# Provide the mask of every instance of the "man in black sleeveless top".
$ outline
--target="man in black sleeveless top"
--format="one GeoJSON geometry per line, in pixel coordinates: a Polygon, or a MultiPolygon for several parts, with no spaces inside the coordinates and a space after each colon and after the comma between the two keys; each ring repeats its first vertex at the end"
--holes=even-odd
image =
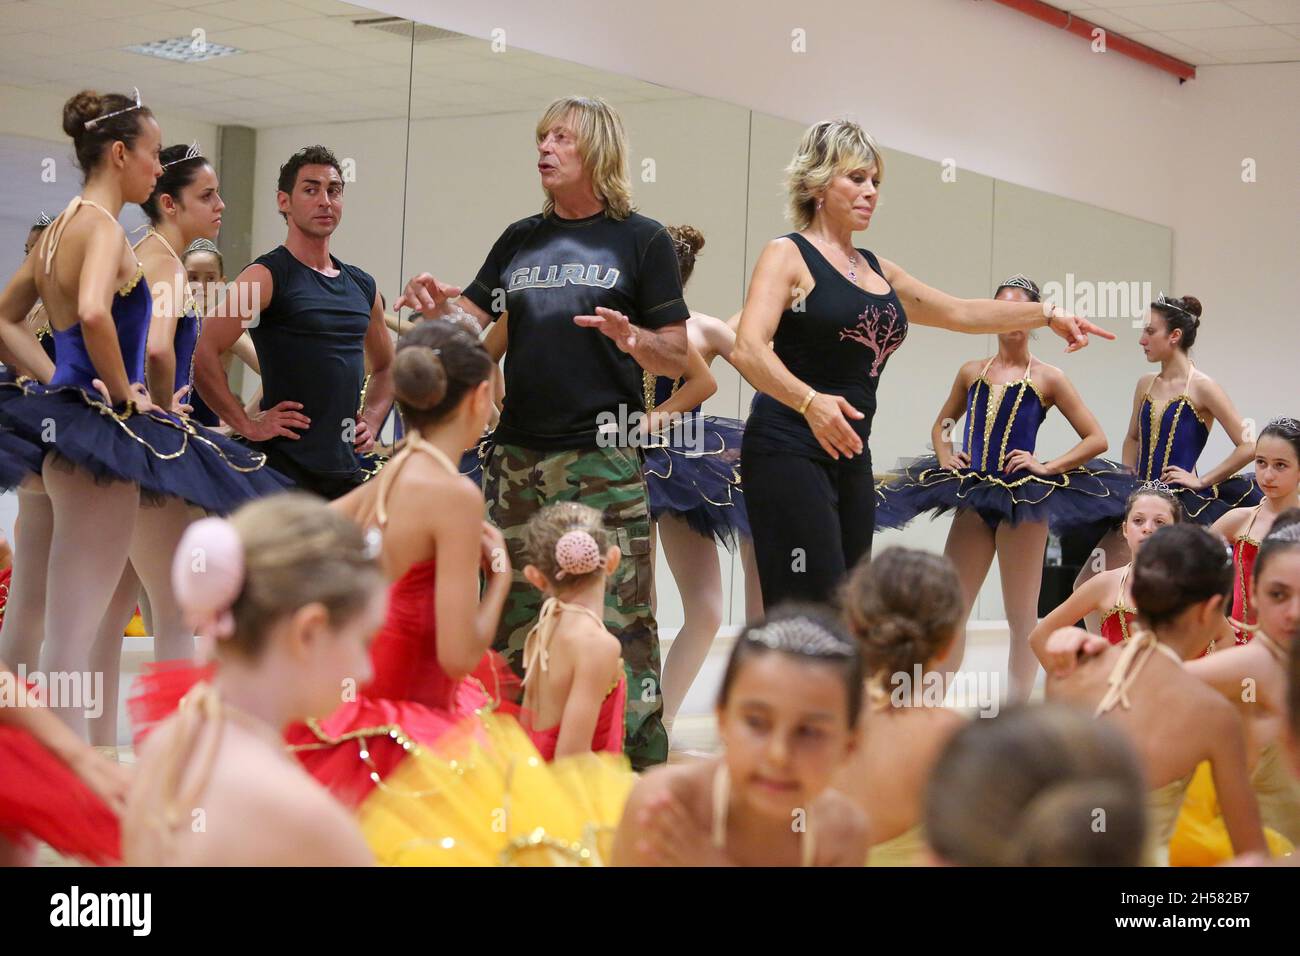
{"type": "Polygon", "coordinates": [[[488,515],[505,537],[516,576],[493,644],[519,669],[526,634],[538,618],[542,595],[524,579],[523,529],[530,517],[549,503],[576,500],[600,510],[623,559],[608,584],[604,624],[621,640],[628,679],[625,750],[637,770],[667,760],[668,738],[663,724],[657,627],[649,605],[653,573],[648,500],[638,447],[629,432],[633,413],[644,413],[642,369],[675,377],[686,369],[686,307],[673,243],[662,225],[633,211],[626,176],[626,144],[617,114],[602,100],[568,96],[551,104],[537,128],[538,169],[546,199],[543,212],[509,225],[491,249],[471,286],[464,291],[443,285],[427,273],[411,280],[397,306],[408,305],[430,316],[465,310],[484,326],[506,315],[508,322],[504,405],[483,476],[488,515]]]}
{"type": "Polygon", "coordinates": [[[195,352],[195,384],[206,403],[235,431],[268,455],[268,463],[304,488],[331,499],[344,495],[375,471],[367,457],[392,402],[391,365],[394,353],[374,279],[359,268],[341,262],[329,253],[329,241],[342,217],[343,180],[337,158],[322,145],[300,149],[281,169],[276,199],[289,228],[285,243],[248,265],[236,280],[222,313],[206,320],[195,352]],[[246,323],[257,352],[263,382],[262,412],[250,417],[230,390],[219,358],[237,339],[246,323]],[[368,359],[372,376],[359,413],[368,359]]]}

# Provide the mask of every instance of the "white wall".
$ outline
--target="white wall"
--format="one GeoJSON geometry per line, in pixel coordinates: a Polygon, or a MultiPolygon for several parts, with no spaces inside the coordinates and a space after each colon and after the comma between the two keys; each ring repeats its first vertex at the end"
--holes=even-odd
{"type": "MultiPolygon", "coordinates": [[[[1094,54],[1086,42],[996,4],[951,0],[867,0],[854,4],[769,4],[722,0],[704,4],[687,0],[618,4],[615,17],[607,0],[558,0],[540,5],[502,0],[364,0],[363,5],[482,38],[499,28],[513,46],[725,100],[802,123],[842,113],[861,121],[885,146],[935,160],[954,159],[958,167],[1174,227],[1173,289],[1199,296],[1207,308],[1197,361],[1226,387],[1243,414],[1262,420],[1279,413],[1300,414],[1300,391],[1291,375],[1295,350],[1275,346],[1295,339],[1288,316],[1300,290],[1294,269],[1300,189],[1295,173],[1300,141],[1293,105],[1300,101],[1300,63],[1202,67],[1188,83],[1114,53],[1094,54]],[[1241,183],[1241,160],[1257,159],[1259,181],[1241,183]],[[791,32],[805,30],[807,53],[791,53],[791,32]]],[[[1225,455],[1229,446],[1216,428],[1206,458],[1225,455]]]]}

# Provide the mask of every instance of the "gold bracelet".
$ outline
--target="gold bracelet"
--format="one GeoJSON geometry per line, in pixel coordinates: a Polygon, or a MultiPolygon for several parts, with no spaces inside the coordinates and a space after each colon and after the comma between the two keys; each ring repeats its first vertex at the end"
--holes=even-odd
{"type": "Polygon", "coordinates": [[[810,388],[809,392],[797,410],[801,416],[806,414],[806,411],[817,394],[816,390],[810,388]]]}

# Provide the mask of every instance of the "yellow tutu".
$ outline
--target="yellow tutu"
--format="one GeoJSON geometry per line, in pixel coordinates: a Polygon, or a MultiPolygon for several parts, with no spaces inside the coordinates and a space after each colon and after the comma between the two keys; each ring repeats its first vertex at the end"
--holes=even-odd
{"type": "Polygon", "coordinates": [[[416,749],[365,800],[358,813],[364,835],[381,866],[531,866],[602,865],[610,859],[613,836],[635,778],[624,756],[589,753],[545,763],[520,725],[507,715],[481,714],[429,747],[416,749]]]}
{"type": "MultiPolygon", "coordinates": [[[[1169,848],[1169,861],[1171,866],[1213,866],[1233,858],[1233,850],[1215,793],[1210,765],[1207,760],[1199,765],[1188,788],[1169,848]]],[[[1289,840],[1271,828],[1264,830],[1271,857],[1289,856],[1295,849],[1289,840]]]]}

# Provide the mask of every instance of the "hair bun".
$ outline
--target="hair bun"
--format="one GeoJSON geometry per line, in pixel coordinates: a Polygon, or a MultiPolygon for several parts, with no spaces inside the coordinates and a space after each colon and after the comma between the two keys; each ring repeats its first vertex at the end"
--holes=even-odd
{"type": "Polygon", "coordinates": [[[103,98],[98,92],[91,90],[83,90],[69,99],[64,105],[62,127],[65,134],[75,139],[85,131],[85,123],[103,114],[103,98]]]}
{"type": "Polygon", "coordinates": [[[395,397],[403,404],[422,411],[432,409],[442,401],[447,392],[447,375],[438,350],[424,345],[410,345],[398,349],[393,368],[393,374],[395,397]]]}
{"type": "Polygon", "coordinates": [[[705,244],[705,239],[702,233],[694,227],[689,225],[682,225],[677,227],[678,236],[690,247],[692,254],[698,254],[705,244]]]}
{"type": "Polygon", "coordinates": [[[1199,320],[1203,310],[1200,300],[1190,295],[1185,295],[1180,298],[1184,308],[1190,313],[1197,318],[1199,325],[1199,320]]]}

